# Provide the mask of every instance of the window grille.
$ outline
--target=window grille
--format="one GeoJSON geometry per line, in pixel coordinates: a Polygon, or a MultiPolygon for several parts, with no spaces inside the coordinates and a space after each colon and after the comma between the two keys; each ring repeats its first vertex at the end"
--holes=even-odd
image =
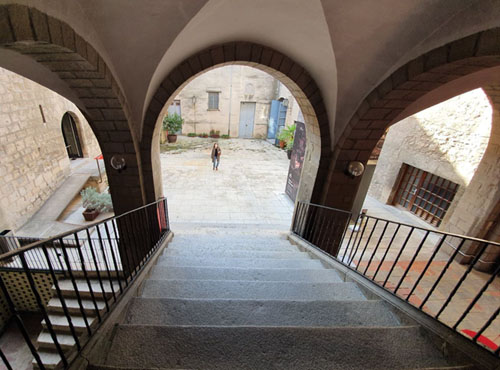
{"type": "Polygon", "coordinates": [[[439,226],[451,204],[458,189],[459,185],[451,181],[430,173],[403,163],[403,170],[401,180],[398,187],[395,199],[395,204],[404,207],[427,222],[435,226],[439,226]]]}

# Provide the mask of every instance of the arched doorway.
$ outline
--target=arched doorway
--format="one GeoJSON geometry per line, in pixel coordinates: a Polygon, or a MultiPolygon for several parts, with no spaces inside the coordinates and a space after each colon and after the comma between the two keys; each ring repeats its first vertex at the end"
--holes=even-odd
{"type": "Polygon", "coordinates": [[[63,115],[61,127],[64,140],[67,152],[70,159],[83,158],[83,153],[78,132],[74,118],[72,117],[70,113],[67,112],[63,115]]]}
{"type": "Polygon", "coordinates": [[[215,45],[199,52],[182,62],[166,76],[156,90],[145,114],[141,145],[142,168],[145,174],[144,183],[147,199],[153,201],[162,194],[162,186],[159,156],[159,148],[160,122],[162,117],[179,91],[194,78],[209,70],[228,65],[249,66],[266,72],[281,82],[292,94],[296,100],[302,112],[306,130],[307,141],[305,158],[297,196],[298,201],[314,201],[314,197],[320,187],[316,182],[317,177],[324,177],[327,172],[330,155],[330,127],[327,112],[320,89],[309,73],[302,67],[280,52],[268,47],[248,42],[230,42],[222,45],[215,45]]]}

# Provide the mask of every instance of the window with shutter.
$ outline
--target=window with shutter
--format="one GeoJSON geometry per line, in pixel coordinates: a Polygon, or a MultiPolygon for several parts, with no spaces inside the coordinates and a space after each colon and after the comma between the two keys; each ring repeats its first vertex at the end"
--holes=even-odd
{"type": "Polygon", "coordinates": [[[218,110],[219,108],[219,92],[208,92],[208,110],[218,110]]]}

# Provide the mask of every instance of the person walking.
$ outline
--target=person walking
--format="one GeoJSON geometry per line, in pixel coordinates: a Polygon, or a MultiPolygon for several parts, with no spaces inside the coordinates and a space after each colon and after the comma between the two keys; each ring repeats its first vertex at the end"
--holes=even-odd
{"type": "Polygon", "coordinates": [[[214,143],[212,150],[211,155],[213,166],[213,170],[218,170],[218,168],[220,161],[221,154],[221,150],[217,143],[214,143]]]}

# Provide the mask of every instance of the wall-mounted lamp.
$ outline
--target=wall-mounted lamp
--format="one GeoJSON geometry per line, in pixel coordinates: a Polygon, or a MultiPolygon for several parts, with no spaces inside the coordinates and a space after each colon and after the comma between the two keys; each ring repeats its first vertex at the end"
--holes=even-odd
{"type": "Polygon", "coordinates": [[[196,104],[196,100],[197,100],[196,96],[192,96],[191,101],[192,99],[192,105],[195,105],[196,104]]]}
{"type": "Polygon", "coordinates": [[[345,174],[352,178],[354,178],[362,175],[364,171],[365,167],[364,167],[363,163],[362,163],[358,161],[350,161],[345,171],[345,174]]]}
{"type": "Polygon", "coordinates": [[[116,171],[120,172],[126,168],[126,161],[123,155],[117,154],[111,157],[110,163],[113,169],[118,170],[116,171]]]}

